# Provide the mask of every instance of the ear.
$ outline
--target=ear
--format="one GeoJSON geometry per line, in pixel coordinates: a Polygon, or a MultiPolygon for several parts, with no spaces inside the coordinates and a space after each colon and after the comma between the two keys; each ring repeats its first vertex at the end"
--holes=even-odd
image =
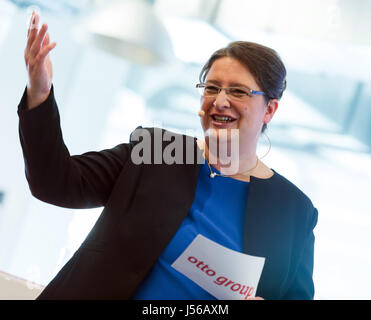
{"type": "Polygon", "coordinates": [[[268,103],[264,117],[264,123],[266,124],[270,122],[274,115],[278,107],[279,103],[280,102],[276,99],[271,99],[268,103]]]}

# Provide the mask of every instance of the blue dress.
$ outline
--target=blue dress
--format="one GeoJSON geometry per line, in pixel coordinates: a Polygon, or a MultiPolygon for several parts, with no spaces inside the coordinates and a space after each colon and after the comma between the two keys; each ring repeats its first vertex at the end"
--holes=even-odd
{"type": "MultiPolygon", "coordinates": [[[[242,252],[243,234],[244,221],[249,183],[227,177],[220,177],[210,178],[209,166],[204,162],[201,166],[198,177],[195,197],[192,206],[177,232],[158,259],[151,271],[131,298],[137,300],[205,300],[216,299],[214,297],[178,271],[174,269],[171,265],[183,252],[198,234],[202,235],[230,249],[242,252]]],[[[214,168],[213,172],[221,173],[214,168]]]]}

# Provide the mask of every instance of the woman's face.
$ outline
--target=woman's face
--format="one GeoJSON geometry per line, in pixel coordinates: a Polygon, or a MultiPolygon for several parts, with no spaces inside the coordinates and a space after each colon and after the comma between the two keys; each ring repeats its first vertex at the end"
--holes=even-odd
{"type": "MultiPolygon", "coordinates": [[[[221,90],[216,97],[201,97],[201,107],[205,114],[201,119],[201,122],[205,135],[208,129],[213,129],[218,133],[222,129],[227,129],[228,132],[231,129],[239,129],[239,146],[246,146],[246,142],[250,146],[256,145],[261,130],[264,123],[268,123],[273,116],[278,106],[278,101],[275,99],[270,100],[268,106],[263,95],[255,95],[247,97],[246,101],[235,101],[230,99],[226,94],[225,90],[221,90]],[[218,121],[215,117],[216,116],[226,116],[235,120],[226,123],[218,121]]],[[[209,84],[214,84],[220,87],[243,87],[258,91],[262,91],[251,74],[246,67],[237,60],[230,57],[224,57],[216,60],[212,65],[206,77],[205,82],[209,84]]]]}

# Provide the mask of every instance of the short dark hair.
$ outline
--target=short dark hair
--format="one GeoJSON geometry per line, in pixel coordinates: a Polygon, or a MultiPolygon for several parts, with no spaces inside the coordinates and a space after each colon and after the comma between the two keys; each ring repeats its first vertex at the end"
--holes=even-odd
{"type": "MultiPolygon", "coordinates": [[[[275,99],[280,100],[287,85],[286,76],[286,69],[280,57],[276,51],[268,47],[256,43],[244,41],[237,41],[227,44],[229,45],[214,52],[202,68],[199,77],[200,82],[204,82],[209,71],[213,63],[218,59],[224,57],[231,57],[236,59],[247,68],[252,75],[259,86],[266,94],[265,98],[267,103],[271,99],[275,99]]],[[[266,130],[267,125],[263,124],[262,133],[266,130]]]]}

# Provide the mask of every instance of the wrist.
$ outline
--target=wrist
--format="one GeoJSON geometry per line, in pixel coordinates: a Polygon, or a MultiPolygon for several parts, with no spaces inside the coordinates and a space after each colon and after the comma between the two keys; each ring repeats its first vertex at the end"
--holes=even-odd
{"type": "Polygon", "coordinates": [[[27,109],[32,109],[42,104],[48,97],[50,93],[50,88],[48,92],[35,94],[35,93],[31,92],[33,91],[29,88],[27,88],[27,109]]]}

